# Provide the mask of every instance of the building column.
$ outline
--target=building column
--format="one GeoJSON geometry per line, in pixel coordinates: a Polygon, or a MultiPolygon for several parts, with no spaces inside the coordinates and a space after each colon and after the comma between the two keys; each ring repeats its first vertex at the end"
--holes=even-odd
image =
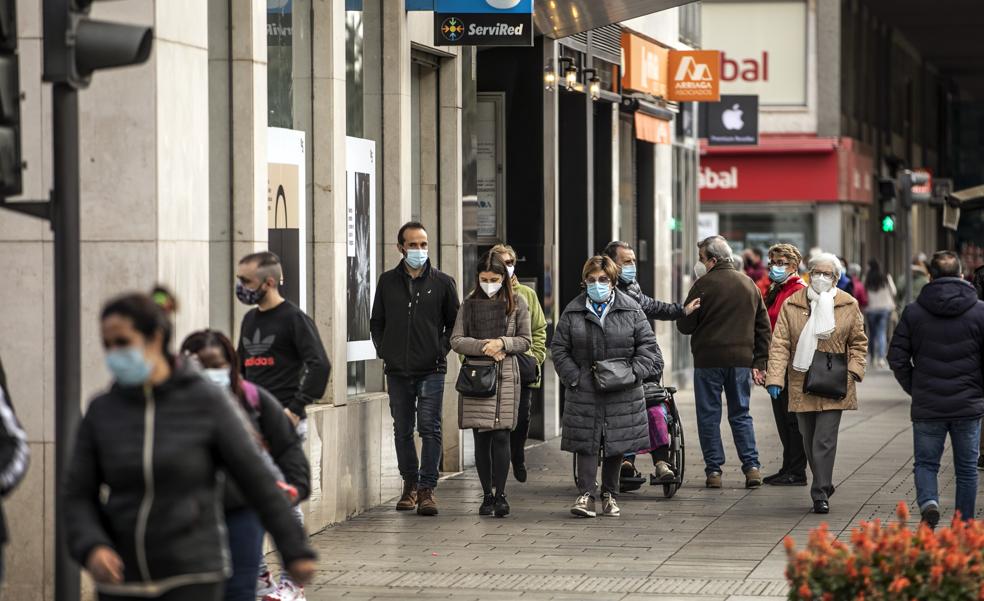
{"type": "MultiPolygon", "coordinates": [[[[544,263],[543,276],[551,285],[544,288],[544,308],[548,322],[556,323],[563,310],[565,301],[560,296],[560,275],[559,236],[559,108],[558,100],[560,92],[543,93],[543,158],[544,246],[543,251],[544,263]]],[[[561,434],[560,409],[560,384],[548,352],[548,357],[542,370],[543,418],[543,435],[547,441],[561,434]]],[[[555,40],[543,37],[543,62],[551,62],[555,73],[559,73],[557,61],[559,48],[555,40]]],[[[577,277],[572,274],[565,277],[577,277]]]]}
{"type": "Polygon", "coordinates": [[[381,39],[383,74],[381,83],[382,103],[381,163],[377,167],[382,170],[382,184],[383,230],[380,242],[383,248],[383,269],[390,269],[402,259],[396,247],[396,238],[399,228],[411,218],[411,187],[412,183],[411,138],[411,44],[404,0],[381,0],[381,29],[385,34],[381,39]]]}

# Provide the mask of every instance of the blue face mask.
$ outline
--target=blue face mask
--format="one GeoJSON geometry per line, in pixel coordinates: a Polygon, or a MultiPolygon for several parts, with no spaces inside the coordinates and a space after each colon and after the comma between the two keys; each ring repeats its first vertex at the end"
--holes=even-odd
{"type": "Polygon", "coordinates": [[[621,268],[620,278],[623,282],[627,283],[631,283],[635,281],[637,273],[637,266],[633,264],[631,265],[623,265],[621,268]]]}
{"type": "Polygon", "coordinates": [[[209,368],[202,371],[203,376],[208,380],[220,387],[224,389],[230,388],[231,384],[231,379],[229,369],[225,368],[209,368]]]}
{"type": "Polygon", "coordinates": [[[771,281],[775,282],[780,284],[787,280],[791,274],[787,272],[785,267],[777,266],[772,266],[770,270],[769,276],[771,281]]]}
{"type": "Polygon", "coordinates": [[[405,260],[408,266],[412,269],[420,269],[426,264],[428,256],[427,255],[427,249],[406,249],[406,256],[405,260]]]}
{"type": "Polygon", "coordinates": [[[611,295],[611,289],[609,284],[597,282],[589,282],[586,287],[588,297],[594,302],[599,303],[607,301],[611,295]]]}
{"type": "Polygon", "coordinates": [[[121,386],[137,386],[146,382],[151,373],[151,367],[144,357],[142,350],[136,347],[130,347],[109,351],[106,355],[106,364],[115,381],[121,386]]]}

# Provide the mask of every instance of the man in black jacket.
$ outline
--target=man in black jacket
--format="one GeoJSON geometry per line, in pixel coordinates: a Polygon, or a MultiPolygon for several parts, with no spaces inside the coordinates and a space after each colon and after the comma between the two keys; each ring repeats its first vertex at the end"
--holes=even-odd
{"type": "Polygon", "coordinates": [[[398,248],[404,258],[395,268],[382,274],[377,285],[370,323],[371,337],[380,358],[384,359],[399,469],[404,481],[403,492],[397,510],[416,510],[421,515],[436,515],[438,510],[434,493],[437,484],[442,448],[441,425],[444,385],[450,341],[460,303],[454,280],[431,265],[428,256],[428,237],[424,226],[417,222],[408,222],[398,232],[398,248]],[[413,438],[414,421],[422,441],[421,457],[419,461],[413,438]]]}
{"type": "Polygon", "coordinates": [[[895,376],[905,391],[911,395],[914,444],[914,470],[917,500],[924,521],[934,528],[940,517],[937,476],[948,433],[953,448],[956,489],[955,507],[964,519],[974,519],[977,488],[977,464],[984,404],[984,305],[978,298],[973,286],[961,278],[961,265],[957,255],[949,251],[939,251],[933,257],[930,264],[930,283],[923,288],[916,302],[906,306],[891,342],[888,359],[895,376]]]}

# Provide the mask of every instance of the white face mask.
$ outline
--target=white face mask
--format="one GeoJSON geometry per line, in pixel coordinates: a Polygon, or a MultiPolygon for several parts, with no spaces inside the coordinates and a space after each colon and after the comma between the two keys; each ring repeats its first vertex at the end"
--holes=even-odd
{"type": "Polygon", "coordinates": [[[481,287],[486,294],[490,298],[494,296],[499,292],[502,287],[502,283],[500,282],[495,283],[481,282],[481,287]]]}
{"type": "Polygon", "coordinates": [[[508,277],[511,278],[514,276],[515,266],[513,265],[508,265],[506,266],[508,277]]]}
{"type": "Polygon", "coordinates": [[[703,263],[699,262],[694,266],[694,274],[697,279],[702,277],[707,274],[707,268],[703,263]]]}
{"type": "Polygon", "coordinates": [[[811,278],[811,286],[815,292],[821,294],[827,292],[833,288],[833,279],[825,276],[816,276],[811,278]]]}

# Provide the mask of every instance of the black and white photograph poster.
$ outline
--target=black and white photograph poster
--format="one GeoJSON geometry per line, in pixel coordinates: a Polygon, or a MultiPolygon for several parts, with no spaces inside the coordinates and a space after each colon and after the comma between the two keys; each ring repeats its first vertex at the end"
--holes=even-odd
{"type": "Polygon", "coordinates": [[[307,291],[306,231],[305,164],[305,131],[269,127],[268,132],[268,188],[267,192],[268,238],[268,248],[280,257],[284,273],[284,282],[281,287],[281,294],[306,311],[307,291]]]}
{"type": "Polygon", "coordinates": [[[369,323],[377,276],[376,271],[376,184],[375,141],[346,137],[347,221],[347,316],[347,361],[376,360],[375,349],[371,341],[369,323]]]}

